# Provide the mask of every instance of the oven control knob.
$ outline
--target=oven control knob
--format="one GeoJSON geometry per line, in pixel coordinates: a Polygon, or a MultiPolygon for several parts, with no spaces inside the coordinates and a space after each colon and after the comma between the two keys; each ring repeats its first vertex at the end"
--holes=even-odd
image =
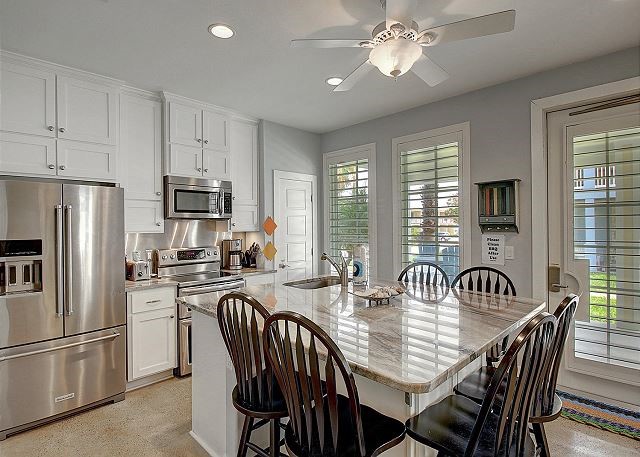
{"type": "Polygon", "coordinates": [[[170,257],[170,259],[175,259],[175,255],[171,254],[170,257]]]}
{"type": "Polygon", "coordinates": [[[207,256],[211,256],[212,254],[212,252],[211,251],[207,251],[207,256]]]}
{"type": "Polygon", "coordinates": [[[167,259],[167,255],[162,255],[162,259],[165,260],[167,259]]]}

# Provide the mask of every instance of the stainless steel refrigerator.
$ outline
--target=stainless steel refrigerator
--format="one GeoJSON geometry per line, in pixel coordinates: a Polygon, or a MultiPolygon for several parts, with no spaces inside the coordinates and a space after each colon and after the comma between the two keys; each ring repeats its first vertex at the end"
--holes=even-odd
{"type": "Polygon", "coordinates": [[[8,179],[0,179],[0,440],[15,432],[81,409],[124,398],[126,378],[126,309],[124,287],[124,254],[123,189],[112,187],[8,179]]]}

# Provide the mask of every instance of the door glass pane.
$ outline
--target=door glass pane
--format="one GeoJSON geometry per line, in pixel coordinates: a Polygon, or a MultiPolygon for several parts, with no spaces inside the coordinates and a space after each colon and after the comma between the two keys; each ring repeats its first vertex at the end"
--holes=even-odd
{"type": "Polygon", "coordinates": [[[582,303],[588,304],[589,310],[586,321],[576,321],[575,344],[575,356],[604,363],[640,369],[640,128],[631,128],[577,137],[573,137],[573,218],[574,257],[589,261],[589,291],[584,294],[582,303]]]}

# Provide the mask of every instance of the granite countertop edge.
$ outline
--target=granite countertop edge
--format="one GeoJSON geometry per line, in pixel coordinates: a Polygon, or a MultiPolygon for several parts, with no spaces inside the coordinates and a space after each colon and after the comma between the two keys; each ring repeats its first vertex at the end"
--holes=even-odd
{"type": "Polygon", "coordinates": [[[176,287],[179,283],[171,279],[157,278],[152,278],[148,280],[137,281],[133,281],[125,280],[125,292],[128,292],[144,290],[156,288],[169,287],[176,287]]]}

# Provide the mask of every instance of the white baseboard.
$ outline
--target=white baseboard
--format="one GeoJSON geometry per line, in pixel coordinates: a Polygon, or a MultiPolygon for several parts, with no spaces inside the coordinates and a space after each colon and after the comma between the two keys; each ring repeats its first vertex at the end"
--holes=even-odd
{"type": "Polygon", "coordinates": [[[206,452],[212,457],[222,457],[224,456],[219,456],[212,451],[198,436],[192,429],[189,433],[190,435],[200,446],[206,452]]]}
{"type": "Polygon", "coordinates": [[[126,392],[128,392],[160,382],[174,377],[172,369],[132,381],[127,383],[126,388],[126,392]]]}

